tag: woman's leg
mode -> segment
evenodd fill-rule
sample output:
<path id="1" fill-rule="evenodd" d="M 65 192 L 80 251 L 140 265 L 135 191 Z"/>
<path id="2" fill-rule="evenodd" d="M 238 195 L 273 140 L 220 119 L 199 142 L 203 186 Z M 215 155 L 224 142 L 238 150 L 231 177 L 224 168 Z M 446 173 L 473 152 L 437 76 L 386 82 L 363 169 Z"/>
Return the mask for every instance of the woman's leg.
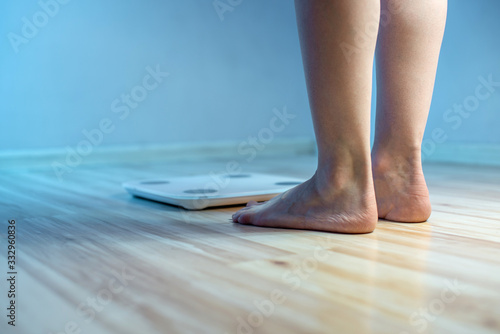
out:
<path id="1" fill-rule="evenodd" d="M 446 19 L 447 0 L 381 0 L 381 6 L 383 15 L 380 27 L 377 49 L 377 108 L 375 141 L 372 154 L 373 171 L 379 217 L 400 222 L 421 222 L 427 220 L 431 212 L 429 196 L 421 165 L 421 145 L 431 101 L 438 60 Z"/>
<path id="2" fill-rule="evenodd" d="M 297 19 L 310 104 L 318 149 L 318 166 L 316 172 L 309 180 L 262 204 L 252 202 L 232 216 L 235 222 L 262 226 L 318 230 L 348 233 L 364 233 L 373 231 L 378 221 L 371 166 L 369 134 L 370 130 L 370 107 L 373 61 L 380 14 L 380 0 L 296 0 Z"/>

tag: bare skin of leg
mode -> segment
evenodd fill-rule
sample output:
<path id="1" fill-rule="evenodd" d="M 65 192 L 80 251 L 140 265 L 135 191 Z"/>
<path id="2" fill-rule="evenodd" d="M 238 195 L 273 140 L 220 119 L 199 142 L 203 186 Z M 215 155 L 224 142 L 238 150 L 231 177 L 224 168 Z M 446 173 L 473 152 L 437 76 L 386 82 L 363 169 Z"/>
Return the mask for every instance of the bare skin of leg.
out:
<path id="1" fill-rule="evenodd" d="M 380 12 L 380 0 L 295 0 L 297 19 L 308 92 L 318 149 L 318 166 L 314 175 L 305 182 L 264 203 L 249 202 L 247 206 L 233 215 L 234 222 L 259 226 L 301 229 L 346 233 L 367 233 L 373 231 L 378 220 L 370 157 L 370 106 L 373 62 Z M 364 34 L 363 44 L 359 40 L 359 34 L 367 30 L 367 22 L 376 28 L 369 34 Z M 341 45 L 356 46 L 357 52 L 346 54 Z"/>
<path id="2" fill-rule="evenodd" d="M 377 108 L 375 141 L 372 152 L 372 166 L 379 217 L 398 222 L 422 222 L 427 220 L 431 213 L 431 205 L 421 163 L 421 145 L 429 111 L 440 49 L 445 26 L 447 6 L 447 0 L 425 0 L 421 1 L 403 0 L 382 0 L 381 5 L 382 13 L 387 13 L 387 22 L 381 21 L 376 54 L 377 62 Z"/>

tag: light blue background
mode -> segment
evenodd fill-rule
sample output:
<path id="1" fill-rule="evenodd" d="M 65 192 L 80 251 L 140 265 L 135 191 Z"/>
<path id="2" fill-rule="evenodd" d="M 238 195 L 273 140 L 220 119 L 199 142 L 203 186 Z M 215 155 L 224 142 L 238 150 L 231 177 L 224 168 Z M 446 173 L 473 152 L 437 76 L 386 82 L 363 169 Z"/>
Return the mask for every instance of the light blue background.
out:
<path id="1" fill-rule="evenodd" d="M 10 32 L 21 34 L 23 16 L 30 19 L 41 9 L 37 1 L 8 1 L 0 3 L 0 150 L 41 149 L 71 146 L 83 139 L 82 130 L 96 128 L 102 118 L 110 117 L 116 126 L 115 130 L 104 138 L 104 145 L 191 143 L 214 140 L 243 140 L 269 124 L 273 108 L 286 108 L 297 117 L 277 137 L 285 138 L 314 135 L 307 99 L 292 1 L 245 0 L 231 12 L 226 13 L 221 21 L 210 0 L 155 1 L 109 0 L 72 0 L 58 11 L 29 43 L 19 46 L 19 52 L 15 53 L 8 38 Z M 433 129 L 442 128 L 448 136 L 447 144 L 500 144 L 500 87 L 455 130 L 443 120 L 444 112 L 474 93 L 479 77 L 491 75 L 500 82 L 500 2 L 495 0 L 455 1 L 449 3 L 448 20 L 426 135 Z M 111 110 L 111 102 L 142 82 L 147 66 L 157 66 L 171 75 L 138 106 L 127 119 L 121 120 Z"/>

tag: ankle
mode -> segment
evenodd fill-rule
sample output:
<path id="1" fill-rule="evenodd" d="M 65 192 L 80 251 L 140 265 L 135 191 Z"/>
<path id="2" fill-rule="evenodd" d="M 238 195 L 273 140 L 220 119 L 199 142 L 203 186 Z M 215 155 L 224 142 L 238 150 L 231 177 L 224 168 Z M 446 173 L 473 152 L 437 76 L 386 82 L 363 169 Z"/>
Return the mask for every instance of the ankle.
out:
<path id="1" fill-rule="evenodd" d="M 416 171 L 420 172 L 422 167 L 421 162 L 421 151 L 420 147 L 411 147 L 385 148 L 373 146 L 372 155 L 372 170 L 374 175 L 381 174 L 391 171 L 397 171 L 403 173 L 411 173 L 412 171 Z"/>
<path id="2" fill-rule="evenodd" d="M 372 202 L 375 194 L 374 191 L 373 181 L 370 163 L 361 163 L 346 164 L 345 162 L 331 168 L 318 167 L 314 176 L 314 183 L 316 191 L 326 200 L 335 200 L 339 198 L 355 198 L 359 200 L 359 204 Z"/>
<path id="3" fill-rule="evenodd" d="M 353 181 L 357 181 L 363 183 L 371 178 L 371 160 L 369 155 L 363 156 L 356 156 L 349 153 L 344 154 L 322 159 L 318 156 L 318 167 L 316 171 L 316 175 L 319 181 L 323 182 L 332 186 L 341 187 L 345 185 L 350 185 Z"/>

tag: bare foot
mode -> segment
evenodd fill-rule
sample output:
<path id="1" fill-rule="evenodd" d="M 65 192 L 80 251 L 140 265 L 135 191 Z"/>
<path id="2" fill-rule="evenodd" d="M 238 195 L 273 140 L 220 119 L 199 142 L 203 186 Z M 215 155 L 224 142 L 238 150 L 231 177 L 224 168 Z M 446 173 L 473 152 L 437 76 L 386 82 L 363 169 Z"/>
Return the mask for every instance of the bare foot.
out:
<path id="1" fill-rule="evenodd" d="M 379 218 L 393 221 L 413 223 L 426 221 L 429 217 L 431 213 L 431 204 L 429 198 L 429 194 L 421 165 L 420 154 L 416 154 L 409 158 L 381 153 L 376 153 L 373 159 L 373 177 Z"/>
<path id="2" fill-rule="evenodd" d="M 373 231 L 378 221 L 376 207 L 375 195 L 371 179 L 363 186 L 359 180 L 326 181 L 324 177 L 319 176 L 317 171 L 309 180 L 263 203 L 249 202 L 246 207 L 236 212 L 233 216 L 233 222 L 238 223 L 257 226 L 313 230 L 344 233 L 368 233 Z"/>

